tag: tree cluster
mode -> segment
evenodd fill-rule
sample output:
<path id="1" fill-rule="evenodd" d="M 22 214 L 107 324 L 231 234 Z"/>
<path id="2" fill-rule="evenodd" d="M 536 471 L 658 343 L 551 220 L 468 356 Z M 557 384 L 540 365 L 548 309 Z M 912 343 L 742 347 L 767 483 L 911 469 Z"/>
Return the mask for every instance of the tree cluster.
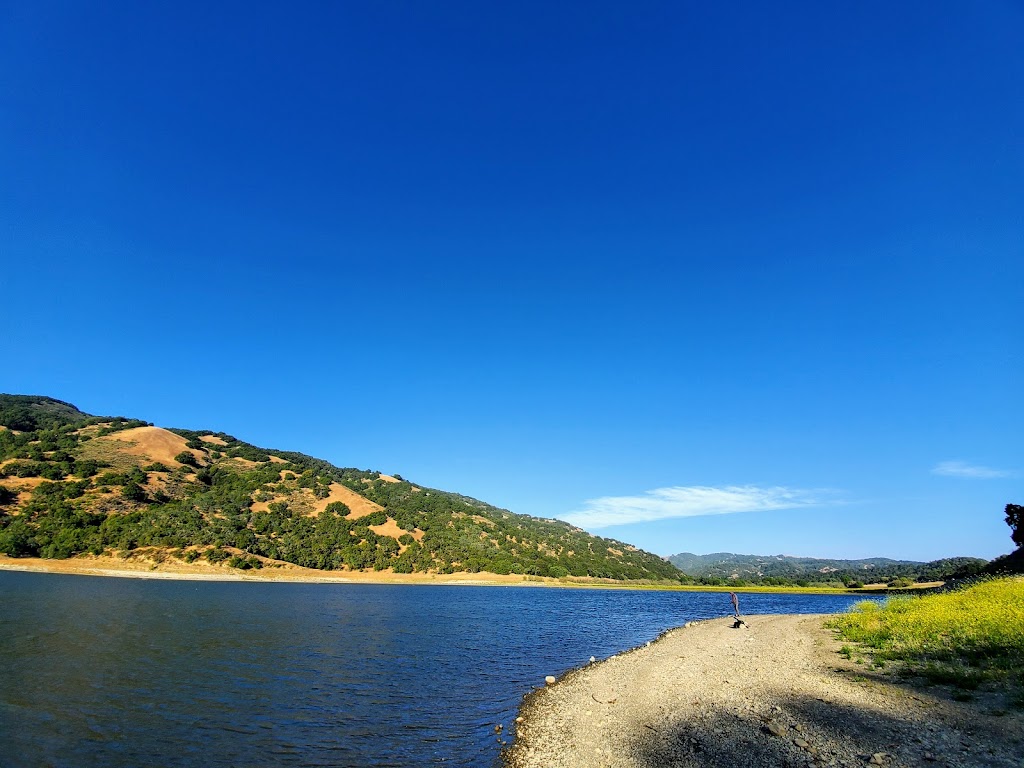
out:
<path id="1" fill-rule="evenodd" d="M 30 501 L 15 510 L 11 491 L 0 497 L 0 553 L 64 558 L 86 552 L 128 552 L 154 548 L 170 551 L 186 560 L 205 559 L 241 567 L 255 567 L 266 558 L 321 569 L 392 569 L 397 572 L 485 572 L 561 577 L 586 576 L 616 579 L 675 580 L 680 573 L 663 559 L 612 540 L 598 538 L 560 522 L 518 515 L 457 494 L 418 488 L 404 480 L 385 482 L 378 472 L 341 468 L 296 452 L 272 451 L 283 463 L 270 461 L 270 452 L 218 432 L 222 447 L 202 440 L 204 432 L 173 430 L 185 439 L 188 449 L 178 454 L 174 470 L 158 462 L 118 469 L 79 455 L 85 437 L 77 431 L 86 426 L 99 426 L 94 434 L 106 434 L 146 423 L 124 419 L 102 420 L 82 414 L 80 418 L 22 434 L 0 430 L 0 459 L 15 459 L 2 469 L 9 476 L 46 478 L 32 493 Z M 354 519 L 343 503 L 332 503 L 319 515 L 311 515 L 307 492 L 315 499 L 327 499 L 335 482 L 379 504 L 381 511 Z M 396 538 L 373 531 L 391 518 L 403 532 Z"/>

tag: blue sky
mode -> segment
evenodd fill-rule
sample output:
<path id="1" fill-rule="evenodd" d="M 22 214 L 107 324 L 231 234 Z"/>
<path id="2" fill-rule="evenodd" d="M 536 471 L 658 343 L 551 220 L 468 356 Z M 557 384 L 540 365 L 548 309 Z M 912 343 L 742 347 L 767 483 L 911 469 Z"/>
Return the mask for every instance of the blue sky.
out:
<path id="1" fill-rule="evenodd" d="M 958 555 L 993 557 L 1012 548 L 1002 507 L 1024 500 L 1021 297 L 1024 293 L 1024 7 L 993 3 L 429 3 L 402 2 L 151 4 L 11 3 L 0 9 L 0 282 L 3 312 L 0 391 L 49 394 L 94 413 L 128 415 L 163 425 L 224 431 L 259 445 L 304 451 L 344 466 L 378 469 L 536 516 L 557 517 L 665 555 L 682 551 L 927 559 Z"/>

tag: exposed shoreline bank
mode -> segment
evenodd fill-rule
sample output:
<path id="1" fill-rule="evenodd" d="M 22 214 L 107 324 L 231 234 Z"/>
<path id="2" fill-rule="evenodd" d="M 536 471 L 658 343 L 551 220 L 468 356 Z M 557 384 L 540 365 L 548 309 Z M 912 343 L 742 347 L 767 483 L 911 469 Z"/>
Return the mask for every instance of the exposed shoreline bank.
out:
<path id="1" fill-rule="evenodd" d="M 506 768 L 623 768 L 814 765 L 829 766 L 1018 766 L 1024 747 L 1024 712 L 1005 703 L 1000 693 L 978 693 L 972 701 L 953 701 L 949 691 L 940 687 L 920 688 L 840 656 L 834 634 L 823 627 L 824 616 L 746 616 L 747 625 L 733 630 L 732 618 L 703 621 L 667 632 L 654 643 L 568 673 L 553 686 L 536 690 L 524 700 L 514 743 L 505 756 Z"/>
<path id="2" fill-rule="evenodd" d="M 524 582 L 521 576 L 509 577 L 487 573 L 459 573 L 447 575 L 401 574 L 373 572 L 321 571 L 294 566 L 253 570 L 241 570 L 198 563 L 188 564 L 173 562 L 149 563 L 106 556 L 60 560 L 49 560 L 38 558 L 12 558 L 0 555 L 0 571 L 11 571 L 66 575 L 165 580 L 252 582 L 261 583 L 409 584 L 473 584 L 493 586 L 543 586 L 534 582 Z"/>
<path id="3" fill-rule="evenodd" d="M 256 570 L 241 570 L 198 562 L 190 564 L 168 559 L 161 562 L 105 556 L 82 556 L 61 560 L 37 558 L 14 558 L 0 554 L 0 570 L 42 573 L 148 579 L 290 583 L 384 584 L 518 586 L 582 589 L 662 590 L 670 591 L 762 593 L 783 594 L 878 594 L 878 588 L 840 589 L 788 587 L 673 585 L 625 583 L 612 580 L 565 580 L 527 576 L 516 574 L 503 575 L 484 572 L 475 573 L 461 572 L 450 574 L 399 574 L 388 572 L 321 571 L 288 564 Z"/>

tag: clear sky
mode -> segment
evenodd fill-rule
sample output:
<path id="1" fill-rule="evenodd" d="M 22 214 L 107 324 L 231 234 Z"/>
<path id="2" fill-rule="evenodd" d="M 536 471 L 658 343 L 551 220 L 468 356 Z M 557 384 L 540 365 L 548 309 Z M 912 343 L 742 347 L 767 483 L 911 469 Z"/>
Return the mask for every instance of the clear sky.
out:
<path id="1" fill-rule="evenodd" d="M 539 2 L 65 3 L 40 1 L 0 5 L 0 391 L 52 395 L 90 412 L 143 418 L 159 425 L 223 431 L 258 445 L 302 451 L 342 465 L 381 470 L 528 514 L 563 519 L 664 555 L 682 551 L 926 559 L 959 555 L 991 557 L 1012 549 L 1002 507 L 1024 501 L 1024 7 L 1018 2 Z"/>

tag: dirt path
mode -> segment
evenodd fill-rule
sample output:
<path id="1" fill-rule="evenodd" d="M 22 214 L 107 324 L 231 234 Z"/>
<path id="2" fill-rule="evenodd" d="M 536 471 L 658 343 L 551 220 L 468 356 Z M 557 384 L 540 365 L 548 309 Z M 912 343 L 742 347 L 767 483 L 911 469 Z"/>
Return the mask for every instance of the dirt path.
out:
<path id="1" fill-rule="evenodd" d="M 892 677 L 870 671 L 836 654 L 839 644 L 819 616 L 753 616 L 745 628 L 733 629 L 731 619 L 713 620 L 674 630 L 653 644 L 568 674 L 557 684 L 529 696 L 523 707 L 515 743 L 506 757 L 508 768 L 630 768 L 780 766 L 993 766 L 1021 768 L 1024 757 L 1024 711 L 1007 706 L 998 694 L 980 695 L 972 702 L 953 702 L 948 691 L 937 688 L 912 688 Z"/>

